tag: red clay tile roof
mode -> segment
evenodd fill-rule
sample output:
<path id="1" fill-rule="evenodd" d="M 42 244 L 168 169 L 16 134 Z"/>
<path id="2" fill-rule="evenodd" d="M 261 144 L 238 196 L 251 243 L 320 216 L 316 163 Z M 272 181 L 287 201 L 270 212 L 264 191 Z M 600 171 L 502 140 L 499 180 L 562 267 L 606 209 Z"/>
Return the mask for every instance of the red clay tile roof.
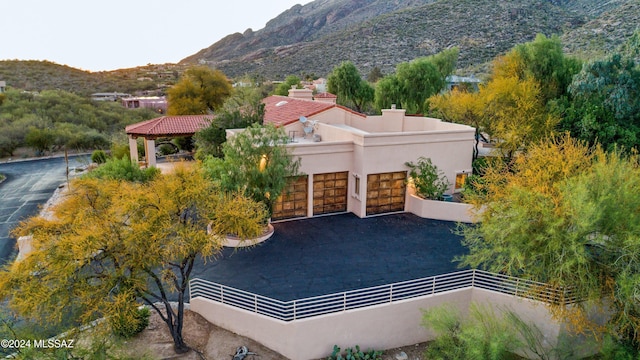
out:
<path id="1" fill-rule="evenodd" d="M 181 115 L 179 116 L 165 116 L 130 125 L 125 128 L 127 134 L 137 136 L 150 138 L 164 136 L 180 136 L 193 135 L 199 130 L 209 125 L 213 115 Z"/>
<path id="2" fill-rule="evenodd" d="M 337 106 L 333 103 L 321 102 L 317 101 L 292 98 L 284 96 L 273 95 L 264 99 L 263 102 L 265 105 L 265 112 L 264 123 L 271 123 L 280 126 L 287 125 L 299 120 L 300 116 L 309 117 Z"/>

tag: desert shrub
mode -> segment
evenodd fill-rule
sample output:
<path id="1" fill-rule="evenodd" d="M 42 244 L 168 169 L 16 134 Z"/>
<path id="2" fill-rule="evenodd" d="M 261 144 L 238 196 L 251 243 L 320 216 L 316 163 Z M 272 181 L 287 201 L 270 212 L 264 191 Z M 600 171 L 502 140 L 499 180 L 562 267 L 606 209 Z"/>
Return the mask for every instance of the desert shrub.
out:
<path id="1" fill-rule="evenodd" d="M 113 158 L 120 159 L 124 157 L 131 159 L 130 158 L 130 151 L 129 144 L 127 143 L 113 143 L 110 150 L 111 151 L 111 155 Z"/>
<path id="2" fill-rule="evenodd" d="M 146 329 L 149 324 L 150 311 L 146 306 L 135 310 L 132 315 L 119 313 L 117 315 L 109 317 L 109 321 L 113 334 L 124 339 L 130 339 Z"/>
<path id="3" fill-rule="evenodd" d="M 169 143 L 164 143 L 159 146 L 158 153 L 162 156 L 164 156 L 174 154 L 178 152 L 178 148 L 176 145 Z"/>
<path id="4" fill-rule="evenodd" d="M 382 359 L 382 352 L 371 349 L 363 352 L 357 344 L 354 348 L 347 348 L 343 354 L 339 346 L 334 345 L 332 353 L 326 360 L 377 360 Z"/>
<path id="5" fill-rule="evenodd" d="M 107 154 L 102 150 L 96 150 L 92 152 L 91 157 L 91 161 L 94 163 L 98 164 L 102 164 L 106 162 L 107 160 Z"/>
<path id="6" fill-rule="evenodd" d="M 123 180 L 133 182 L 147 182 L 151 180 L 160 173 L 160 170 L 154 167 L 143 169 L 129 159 L 124 157 L 120 159 L 110 158 L 103 164 L 97 168 L 91 171 L 85 176 L 89 178 L 107 179 L 118 180 Z"/>

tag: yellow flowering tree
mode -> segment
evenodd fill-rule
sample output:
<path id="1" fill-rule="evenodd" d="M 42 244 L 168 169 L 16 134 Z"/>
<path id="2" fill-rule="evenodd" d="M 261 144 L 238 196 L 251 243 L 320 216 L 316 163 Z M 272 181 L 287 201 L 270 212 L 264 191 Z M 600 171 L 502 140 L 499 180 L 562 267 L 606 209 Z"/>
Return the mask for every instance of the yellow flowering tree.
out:
<path id="1" fill-rule="evenodd" d="M 173 339 L 176 352 L 181 353 L 189 349 L 182 336 L 185 297 L 191 272 L 198 257 L 211 257 L 221 250 L 223 235 L 232 232 L 246 237 L 255 236 L 262 232 L 260 221 L 265 215 L 263 206 L 240 195 L 224 195 L 206 179 L 199 168 L 178 167 L 172 174 L 158 176 L 148 183 L 136 183 L 114 180 L 84 179 L 75 181 L 69 193 L 53 209 L 53 218 L 34 217 L 24 222 L 13 232 L 17 235 L 32 235 L 33 250 L 26 258 L 3 269 L 0 278 L 0 295 L 7 300 L 8 306 L 20 316 L 45 323 L 61 322 L 70 308 L 79 315 L 78 321 L 85 322 L 98 317 L 120 317 L 122 321 L 137 321 L 132 310 L 143 302 L 157 312 L 167 325 Z M 229 211 L 233 211 L 234 222 L 227 222 Z M 172 306 L 171 301 L 177 301 L 177 306 Z"/>

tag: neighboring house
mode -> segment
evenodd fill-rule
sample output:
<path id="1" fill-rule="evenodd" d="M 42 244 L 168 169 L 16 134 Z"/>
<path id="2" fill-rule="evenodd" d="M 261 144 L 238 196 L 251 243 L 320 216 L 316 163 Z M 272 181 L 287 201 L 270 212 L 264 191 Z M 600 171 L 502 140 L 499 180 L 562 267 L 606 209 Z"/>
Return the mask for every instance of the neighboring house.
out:
<path id="1" fill-rule="evenodd" d="M 449 91 L 464 86 L 470 90 L 475 91 L 479 91 L 479 84 L 481 83 L 480 79 L 479 79 L 474 76 L 466 77 L 454 75 L 446 76 L 446 89 Z"/>
<path id="2" fill-rule="evenodd" d="M 112 92 L 109 92 L 105 93 L 95 93 L 91 95 L 91 99 L 95 101 L 117 101 L 122 98 L 126 97 L 130 97 L 132 95 L 125 93 Z"/>
<path id="3" fill-rule="evenodd" d="M 406 211 L 409 194 L 407 188 L 408 161 L 416 161 L 420 156 L 428 157 L 445 174 L 452 185 L 448 193 L 460 191 L 455 186 L 472 171 L 472 152 L 475 130 L 469 126 L 444 122 L 438 119 L 406 115 L 404 110 L 394 108 L 382 111 L 382 116 L 367 116 L 335 104 L 335 96 L 325 94 L 313 101 L 310 89 L 291 89 L 288 96 L 270 96 L 264 100 L 266 112 L 264 122 L 284 127 L 291 140 L 290 147 L 294 156 L 301 159 L 301 170 L 305 175 L 296 179 L 283 194 L 275 205 L 272 220 L 300 217 L 308 217 L 332 213 L 351 212 L 361 217 L 385 213 Z M 243 129 L 228 130 L 230 136 Z"/>
<path id="4" fill-rule="evenodd" d="M 0 81 L 0 93 L 4 93 L 6 90 L 6 82 L 4 81 Z"/>
<path id="5" fill-rule="evenodd" d="M 165 114 L 167 109 L 167 101 L 165 97 L 150 96 L 148 97 L 126 97 L 121 99 L 122 105 L 127 108 L 131 109 L 142 108 L 147 108 L 151 109 L 160 114 Z"/>

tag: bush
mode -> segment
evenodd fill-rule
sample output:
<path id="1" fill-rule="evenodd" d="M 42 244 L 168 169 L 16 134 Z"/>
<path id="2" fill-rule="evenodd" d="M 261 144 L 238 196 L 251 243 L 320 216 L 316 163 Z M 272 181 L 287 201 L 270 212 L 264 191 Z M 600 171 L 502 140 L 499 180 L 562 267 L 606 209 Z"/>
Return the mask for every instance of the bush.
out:
<path id="1" fill-rule="evenodd" d="M 95 150 L 91 155 L 91 161 L 94 163 L 98 164 L 102 164 L 106 162 L 107 160 L 107 154 L 102 150 Z"/>
<path id="2" fill-rule="evenodd" d="M 417 165 L 412 162 L 407 162 L 404 164 L 410 168 L 409 175 L 415 187 L 417 195 L 425 199 L 440 200 L 443 194 L 448 190 L 451 185 L 446 176 L 433 164 L 429 158 L 421 157 L 418 160 Z"/>
<path id="3" fill-rule="evenodd" d="M 113 334 L 121 338 L 128 339 L 134 337 L 145 329 L 146 329 L 149 324 L 150 311 L 145 306 L 136 310 L 132 319 L 120 314 L 109 317 L 109 321 Z"/>
<path id="4" fill-rule="evenodd" d="M 113 158 L 120 159 L 124 157 L 130 159 L 130 151 L 129 144 L 127 143 L 113 143 L 110 150 L 111 151 L 111 155 Z"/>
<path id="5" fill-rule="evenodd" d="M 344 356 L 342 355 L 340 347 L 334 345 L 333 351 L 331 355 L 326 360 L 375 360 L 382 359 L 382 352 L 374 350 L 369 350 L 365 352 L 361 351 L 360 347 L 356 344 L 355 348 L 347 348 L 345 351 Z"/>
<path id="6" fill-rule="evenodd" d="M 174 154 L 178 152 L 179 150 L 177 146 L 171 143 L 164 143 L 159 146 L 158 153 L 162 156 L 164 156 Z"/>
<path id="7" fill-rule="evenodd" d="M 122 159 L 108 159 L 104 164 L 88 173 L 86 177 L 90 178 L 122 180 L 133 182 L 147 182 L 151 180 L 160 173 L 160 170 L 154 167 L 144 169 L 140 169 L 139 166 L 124 156 Z"/>

